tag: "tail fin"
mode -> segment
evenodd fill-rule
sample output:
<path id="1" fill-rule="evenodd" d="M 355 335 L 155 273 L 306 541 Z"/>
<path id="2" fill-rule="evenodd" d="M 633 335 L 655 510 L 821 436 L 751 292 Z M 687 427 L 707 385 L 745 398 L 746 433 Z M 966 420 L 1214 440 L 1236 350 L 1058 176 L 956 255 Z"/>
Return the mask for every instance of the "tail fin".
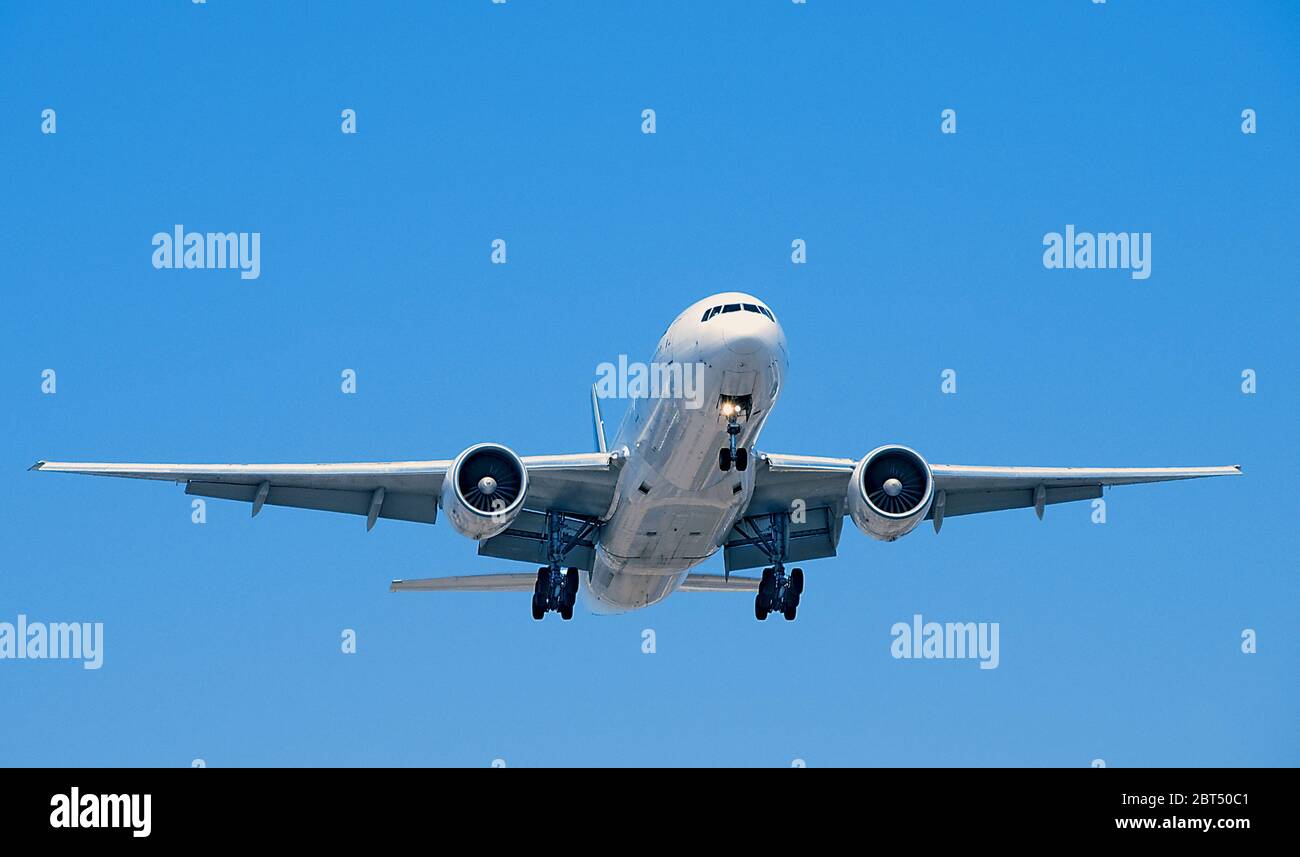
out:
<path id="1" fill-rule="evenodd" d="M 602 419 L 596 385 L 593 383 L 591 391 L 592 414 L 594 426 L 595 438 L 599 452 L 604 453 L 608 451 L 606 441 L 604 429 L 604 424 Z"/>

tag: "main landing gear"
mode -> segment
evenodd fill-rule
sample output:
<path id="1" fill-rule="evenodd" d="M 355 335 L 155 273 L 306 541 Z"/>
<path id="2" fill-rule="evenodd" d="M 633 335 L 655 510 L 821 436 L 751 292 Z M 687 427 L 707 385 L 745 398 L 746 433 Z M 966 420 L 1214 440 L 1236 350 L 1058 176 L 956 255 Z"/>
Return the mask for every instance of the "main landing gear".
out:
<path id="1" fill-rule="evenodd" d="M 790 519 L 788 513 L 777 512 L 746 518 L 735 527 L 745 537 L 733 544 L 757 546 L 774 565 L 763 570 L 754 606 L 756 620 L 765 620 L 770 613 L 780 612 L 788 622 L 795 620 L 804 586 L 804 574 L 802 568 L 794 568 L 787 575 L 784 564 L 788 556 L 789 529 Z"/>
<path id="2" fill-rule="evenodd" d="M 758 620 L 765 620 L 771 612 L 780 612 L 787 621 L 793 621 L 796 617 L 804 583 L 803 570 L 795 567 L 787 576 L 782 565 L 764 569 L 755 601 L 755 615 Z"/>
<path id="3" fill-rule="evenodd" d="M 564 621 L 571 620 L 580 584 L 580 570 L 571 566 L 566 572 L 562 568 L 564 559 L 571 550 L 580 544 L 590 544 L 586 539 L 596 527 L 596 521 L 568 515 L 562 512 L 547 511 L 547 517 L 545 538 L 549 564 L 539 568 L 531 606 L 534 620 L 542 620 L 547 612 L 558 612 Z"/>
<path id="4" fill-rule="evenodd" d="M 541 620 L 546 612 L 553 611 L 559 612 L 563 620 L 571 620 L 579 586 L 579 570 L 573 566 L 563 573 L 544 566 L 539 569 L 532 602 L 532 615 L 535 620 Z"/>
<path id="5" fill-rule="evenodd" d="M 731 402 L 723 402 L 722 411 L 727 418 L 728 446 L 719 450 L 719 469 L 724 472 L 729 471 L 734 464 L 737 471 L 746 471 L 748 463 L 748 450 L 743 447 L 737 448 L 737 438 L 741 430 L 740 421 L 743 411 L 741 405 Z"/>

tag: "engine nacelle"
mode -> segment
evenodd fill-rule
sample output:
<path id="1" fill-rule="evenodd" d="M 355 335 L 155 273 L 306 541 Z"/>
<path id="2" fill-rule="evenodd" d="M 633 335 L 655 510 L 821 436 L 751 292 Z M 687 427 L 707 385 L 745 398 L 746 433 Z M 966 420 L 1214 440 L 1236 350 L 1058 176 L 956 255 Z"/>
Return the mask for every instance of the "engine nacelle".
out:
<path id="1" fill-rule="evenodd" d="M 513 451 L 502 445 L 493 443 L 481 443 L 466 449 L 454 460 L 443 481 L 440 496 L 440 505 L 456 532 L 476 540 L 489 538 L 504 531 L 522 509 L 528 485 L 528 474 L 523 462 Z"/>
<path id="2" fill-rule="evenodd" d="M 850 516 L 860 531 L 878 540 L 892 541 L 910 532 L 926 517 L 933 499 L 934 484 L 930 466 L 917 452 L 905 446 L 890 445 L 877 448 L 862 458 L 855 466 L 848 491 L 847 503 Z"/>

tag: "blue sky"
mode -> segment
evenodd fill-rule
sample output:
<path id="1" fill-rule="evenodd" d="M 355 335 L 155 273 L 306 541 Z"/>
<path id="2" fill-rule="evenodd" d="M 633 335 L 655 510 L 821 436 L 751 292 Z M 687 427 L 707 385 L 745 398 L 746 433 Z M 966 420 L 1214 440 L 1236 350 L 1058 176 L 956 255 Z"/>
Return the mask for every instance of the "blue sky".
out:
<path id="1" fill-rule="evenodd" d="M 0 8 L 0 113 L 4 327 L 1 339 L 0 620 L 105 622 L 105 666 L 0 660 L 0 765 L 490 765 L 875 765 L 1298 765 L 1296 349 L 1300 19 L 1291 3 L 1086 2 L 932 3 L 765 2 L 326 4 L 177 1 L 157 4 L 12 3 Z M 180 486 L 25 473 L 33 460 L 344 461 L 449 457 L 476 440 L 501 440 L 523 454 L 590 450 L 587 390 L 603 360 L 647 359 L 668 321 L 696 298 L 733 287 L 757 293 L 775 309 L 790 341 L 791 375 L 761 442 L 767 451 L 858 456 L 884 442 L 904 442 L 940 463 L 1139 466 L 1242 463 L 1247 477 L 1113 490 L 1102 526 L 1086 503 L 958 519 L 883 545 L 847 527 L 838 558 L 810 563 L 799 621 L 755 623 L 747 596 L 681 595 L 640 614 L 532 622 L 526 596 L 389 594 L 390 578 L 526 569 L 482 558 L 450 529 L 309 512 L 212 501 L 200 527 Z M 179 223 L 200 231 L 261 231 L 261 275 L 152 269 L 150 236 Z M 1152 232 L 1152 276 L 1043 268 L 1042 237 L 1070 222 L 1082 230 Z M 893 660 L 889 627 L 917 613 L 938 621 L 999 621 L 1002 663 Z M 490 241 L 508 240 L 509 264 L 489 264 Z M 341 109 L 357 110 L 358 134 L 340 134 Z M 790 264 L 791 239 L 807 240 L 808 264 Z M 339 393 L 342 369 L 358 371 L 358 394 Z M 940 394 L 942 369 L 958 371 L 958 394 Z M 939 133 L 944 108 L 958 111 L 958 134 Z M 1257 110 L 1258 134 L 1240 133 L 1242 109 Z M 340 653 L 341 629 L 356 629 L 358 653 Z M 657 111 L 657 134 L 640 133 L 642 109 Z M 57 110 L 57 134 L 39 132 L 44 108 Z M 40 393 L 44 368 L 57 370 L 57 394 Z M 1258 632 L 1258 653 L 1239 651 L 1245 628 Z M 1258 393 L 1240 391 L 1245 368 L 1258 372 Z M 656 631 L 657 653 L 641 653 L 642 629 Z"/>

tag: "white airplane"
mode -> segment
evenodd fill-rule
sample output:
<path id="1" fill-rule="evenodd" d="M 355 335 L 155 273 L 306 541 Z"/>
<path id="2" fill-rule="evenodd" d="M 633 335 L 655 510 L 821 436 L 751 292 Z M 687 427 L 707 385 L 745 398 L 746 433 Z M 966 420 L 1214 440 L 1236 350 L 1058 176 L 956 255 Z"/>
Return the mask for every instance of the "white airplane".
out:
<path id="1" fill-rule="evenodd" d="M 930 519 L 937 534 L 946 517 L 1032 506 L 1041 520 L 1046 505 L 1101 497 L 1105 486 L 1241 474 L 1240 466 L 1136 468 L 1011 467 L 929 464 L 917 451 L 901 445 L 881 445 L 858 460 L 761 452 L 754 445 L 780 394 L 788 364 L 784 331 L 770 308 L 752 295 L 726 291 L 695 303 L 673 320 L 654 354 L 664 382 L 632 401 L 612 448 L 607 446 L 595 386 L 591 395 L 597 452 L 522 457 L 500 443 L 476 443 L 451 460 L 337 464 L 142 464 L 39 462 L 31 469 L 184 482 L 187 494 L 251 502 L 254 517 L 267 504 L 365 515 L 368 531 L 381 518 L 433 524 L 440 508 L 458 533 L 478 541 L 478 554 L 539 565 L 537 574 L 493 574 L 392 581 L 392 591 L 531 592 L 534 620 L 553 610 L 569 620 L 581 588 L 599 613 L 649 607 L 676 591 L 738 591 L 755 593 L 755 616 L 762 621 L 773 611 L 794 620 L 804 585 L 803 570 L 786 564 L 835 556 L 845 516 L 870 537 L 892 542 Z M 719 577 L 689 572 L 721 548 L 726 572 Z M 763 567 L 761 578 L 731 576 L 732 571 Z M 686 390 L 687 367 L 699 386 Z"/>

